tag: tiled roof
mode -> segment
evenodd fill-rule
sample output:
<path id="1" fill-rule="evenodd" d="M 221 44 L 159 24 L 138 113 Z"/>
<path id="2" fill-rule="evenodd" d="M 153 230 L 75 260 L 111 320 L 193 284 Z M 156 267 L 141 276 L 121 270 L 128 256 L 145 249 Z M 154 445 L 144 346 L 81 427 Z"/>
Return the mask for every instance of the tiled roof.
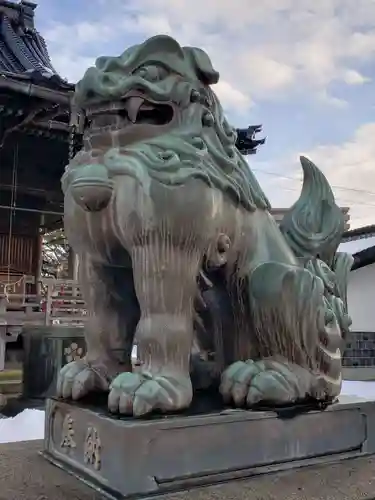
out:
<path id="1" fill-rule="evenodd" d="M 266 139 L 265 138 L 257 140 L 255 135 L 263 130 L 261 125 L 256 125 L 254 126 L 250 126 L 246 129 L 237 129 L 237 137 L 236 146 L 239 151 L 244 155 L 256 154 L 257 150 L 257 147 L 264 144 Z"/>
<path id="2" fill-rule="evenodd" d="M 355 259 L 352 267 L 352 271 L 375 263 L 375 225 L 369 225 L 348 231 L 344 233 L 342 241 L 338 249 L 339 251 L 344 252 L 351 253 Z"/>
<path id="3" fill-rule="evenodd" d="M 16 79 L 27 79 L 33 81 L 38 84 L 44 84 L 48 86 L 59 87 L 69 86 L 57 73 L 53 67 L 50 59 L 45 41 L 35 28 L 34 23 L 34 11 L 37 4 L 24 0 L 17 3 L 4 0 L 0 0 L 0 74 L 5 74 Z"/>
<path id="4" fill-rule="evenodd" d="M 375 225 L 368 225 L 366 226 L 360 227 L 346 232 L 343 236 L 343 241 L 349 241 L 373 237 L 375 236 Z"/>

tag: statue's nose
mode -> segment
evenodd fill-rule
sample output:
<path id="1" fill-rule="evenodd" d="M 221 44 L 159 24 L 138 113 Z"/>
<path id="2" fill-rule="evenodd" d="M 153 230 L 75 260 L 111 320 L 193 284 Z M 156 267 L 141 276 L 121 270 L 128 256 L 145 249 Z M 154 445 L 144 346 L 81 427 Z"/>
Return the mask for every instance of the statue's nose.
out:
<path id="1" fill-rule="evenodd" d="M 71 185 L 71 193 L 76 203 L 87 211 L 94 212 L 102 210 L 106 208 L 112 196 L 113 188 L 112 181 L 109 179 L 106 167 L 96 164 L 84 166 L 76 171 L 75 177 Z"/>

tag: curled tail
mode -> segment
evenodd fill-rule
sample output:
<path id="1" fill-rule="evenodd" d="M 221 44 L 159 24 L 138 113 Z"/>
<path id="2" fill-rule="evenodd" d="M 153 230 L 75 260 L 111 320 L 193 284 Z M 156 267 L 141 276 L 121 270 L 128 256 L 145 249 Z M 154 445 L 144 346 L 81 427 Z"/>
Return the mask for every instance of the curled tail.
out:
<path id="1" fill-rule="evenodd" d="M 280 230 L 297 257 L 310 259 L 319 258 L 331 266 L 333 258 L 341 239 L 345 226 L 345 217 L 341 210 L 336 203 L 332 190 L 326 178 L 313 162 L 301 155 L 300 160 L 304 174 L 303 185 L 301 195 L 297 201 L 286 214 L 280 224 Z"/>
<path id="2" fill-rule="evenodd" d="M 336 253 L 345 228 L 345 218 L 343 213 L 336 203 L 332 190 L 326 178 L 313 162 L 304 157 L 300 157 L 304 175 L 303 187 L 300 197 L 285 216 L 280 225 L 280 230 L 297 257 L 301 258 L 304 268 L 323 283 L 323 301 L 316 305 L 319 319 L 318 324 L 318 334 L 315 339 L 316 345 L 315 358 L 320 374 L 319 378 L 328 393 L 332 396 L 338 395 L 341 387 L 341 355 L 343 347 L 343 338 L 349 329 L 351 322 L 347 309 L 347 286 L 349 274 L 353 258 L 346 254 Z"/>

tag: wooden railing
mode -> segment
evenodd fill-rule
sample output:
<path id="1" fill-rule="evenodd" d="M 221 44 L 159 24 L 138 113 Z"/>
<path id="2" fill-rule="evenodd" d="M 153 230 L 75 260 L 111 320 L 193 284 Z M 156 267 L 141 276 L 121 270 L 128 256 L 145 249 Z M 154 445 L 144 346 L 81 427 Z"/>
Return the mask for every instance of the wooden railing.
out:
<path id="1" fill-rule="evenodd" d="M 86 319 L 86 309 L 77 282 L 70 280 L 47 278 L 40 281 L 38 285 L 40 291 L 38 295 L 27 294 L 23 283 L 27 281 L 26 277 L 13 276 L 12 280 L 0 281 L 0 371 L 4 369 L 6 343 L 16 341 L 24 326 L 50 325 L 71 326 L 81 327 Z"/>
<path id="2" fill-rule="evenodd" d="M 47 278 L 40 280 L 40 295 L 35 295 L 16 293 L 10 293 L 10 287 L 5 288 L 2 293 L 0 289 L 0 318 L 4 326 L 4 322 L 10 327 L 22 326 L 26 324 L 31 325 L 41 324 L 46 325 L 51 325 L 56 324 L 74 326 L 82 326 L 86 316 L 86 309 L 78 284 L 73 280 Z"/>
<path id="3" fill-rule="evenodd" d="M 55 324 L 74 326 L 81 326 L 87 317 L 85 304 L 77 282 L 73 280 L 57 279 L 43 279 L 41 282 L 44 300 L 41 306 L 45 314 L 45 325 Z"/>

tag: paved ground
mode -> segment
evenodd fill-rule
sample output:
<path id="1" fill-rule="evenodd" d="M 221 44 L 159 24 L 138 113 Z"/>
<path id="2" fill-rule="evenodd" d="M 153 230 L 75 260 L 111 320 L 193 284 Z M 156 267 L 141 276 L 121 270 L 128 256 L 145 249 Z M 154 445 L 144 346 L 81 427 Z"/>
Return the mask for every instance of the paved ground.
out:
<path id="1" fill-rule="evenodd" d="M 306 468 L 281 474 L 274 474 L 243 481 L 166 496 L 163 500 L 371 500 L 375 498 L 375 458 L 363 458 L 342 462 L 336 465 Z M 37 453 L 42 447 L 42 441 L 0 445 L 0 500 L 102 500 L 101 496 L 68 475 L 44 461 Z"/>

